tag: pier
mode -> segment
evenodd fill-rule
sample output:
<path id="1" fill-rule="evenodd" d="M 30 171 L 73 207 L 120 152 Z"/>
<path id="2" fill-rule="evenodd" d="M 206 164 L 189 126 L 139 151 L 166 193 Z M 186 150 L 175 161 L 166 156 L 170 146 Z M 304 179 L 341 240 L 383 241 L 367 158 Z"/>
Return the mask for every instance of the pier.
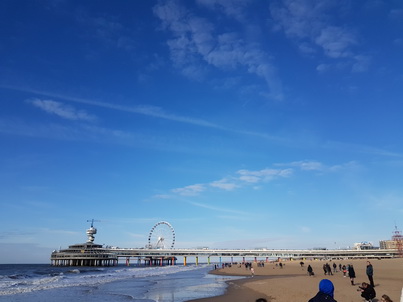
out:
<path id="1" fill-rule="evenodd" d="M 291 260 L 342 259 L 381 259 L 402 257 L 402 251 L 399 249 L 367 249 L 359 250 L 347 249 L 339 250 L 341 249 L 330 250 L 324 249 L 300 250 L 278 249 L 210 249 L 206 248 L 196 249 L 183 249 L 165 248 L 161 243 L 165 239 L 161 236 L 158 237 L 159 245 L 154 246 L 150 243 L 144 248 L 124 248 L 106 247 L 94 243 L 94 236 L 97 231 L 93 226 L 93 220 L 90 228 L 86 231 L 88 238 L 87 243 L 70 245 L 68 249 L 64 249 L 57 251 L 53 251 L 51 255 L 51 265 L 56 266 L 114 266 L 123 261 L 128 266 L 133 264 L 139 266 L 154 266 L 173 265 L 177 264 L 178 258 L 183 259 L 182 264 L 186 265 L 191 262 L 198 265 L 201 260 L 206 263 L 239 262 L 262 262 Z"/>

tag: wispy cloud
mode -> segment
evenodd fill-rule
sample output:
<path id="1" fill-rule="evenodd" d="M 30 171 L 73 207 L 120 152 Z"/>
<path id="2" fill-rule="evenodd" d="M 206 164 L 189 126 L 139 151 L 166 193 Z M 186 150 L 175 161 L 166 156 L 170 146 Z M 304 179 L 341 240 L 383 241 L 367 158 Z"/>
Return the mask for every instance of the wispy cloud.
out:
<path id="1" fill-rule="evenodd" d="M 277 31 L 283 31 L 287 37 L 295 42 L 298 46 L 301 52 L 310 55 L 321 52 L 329 59 L 337 60 L 344 59 L 353 72 L 361 72 L 367 70 L 370 62 L 369 56 L 357 53 L 352 49 L 357 45 L 359 40 L 357 32 L 355 29 L 344 26 L 340 26 L 332 21 L 331 15 L 336 13 L 340 6 L 340 2 L 331 0 L 316 0 L 312 1 L 308 0 L 280 0 L 272 3 L 270 7 L 270 12 L 273 19 L 273 29 Z M 318 65 L 317 71 L 327 71 L 332 64 L 323 64 Z"/>
<path id="2" fill-rule="evenodd" d="M 227 179 L 222 179 L 220 180 L 211 182 L 209 185 L 212 187 L 213 187 L 228 191 L 231 191 L 238 187 L 238 185 L 232 182 Z"/>
<path id="3" fill-rule="evenodd" d="M 95 121 L 97 118 L 94 116 L 89 114 L 83 110 L 78 110 L 71 106 L 63 103 L 51 100 L 34 99 L 26 101 L 37 107 L 50 114 L 58 116 L 62 118 L 71 120 L 88 121 Z"/>
<path id="4" fill-rule="evenodd" d="M 245 22 L 246 20 L 245 12 L 247 7 L 254 0 L 197 0 L 197 3 L 211 9 L 218 10 L 225 14 L 227 16 L 235 19 L 240 22 Z"/>
<path id="5" fill-rule="evenodd" d="M 240 211 L 232 209 L 222 208 L 201 203 L 190 201 L 188 201 L 186 202 L 197 207 L 199 207 L 209 209 L 214 211 L 230 213 L 236 214 L 245 215 L 245 211 Z"/>
<path id="6" fill-rule="evenodd" d="M 269 88 L 269 93 L 265 93 L 270 97 L 277 100 L 283 99 L 282 84 L 276 74 L 276 70 L 270 60 L 271 56 L 263 50 L 257 42 L 245 42 L 246 39 L 234 31 L 229 30 L 225 31 L 212 21 L 196 15 L 196 11 L 189 11 L 177 1 L 164 1 L 154 7 L 154 13 L 161 20 L 163 29 L 169 31 L 173 37 L 166 42 L 170 50 L 172 63 L 187 76 L 199 79 L 203 78 L 209 67 L 217 68 L 222 71 L 235 70 L 252 74 L 264 80 Z M 200 3 L 211 9 L 224 10 L 228 17 L 233 17 L 237 21 L 242 21 L 242 9 L 247 2 L 243 1 L 200 1 Z"/>
<path id="7" fill-rule="evenodd" d="M 317 45 L 321 47 L 326 55 L 331 58 L 338 58 L 353 57 L 353 54 L 351 50 L 352 45 L 356 44 L 356 39 L 353 33 L 344 28 L 333 26 L 329 26 L 322 29 L 314 40 Z"/>
<path id="8" fill-rule="evenodd" d="M 345 170 L 352 170 L 357 168 L 358 164 L 355 162 L 349 162 L 336 165 L 326 165 L 318 161 L 306 161 L 298 161 L 287 163 L 275 163 L 274 166 L 279 167 L 286 167 L 281 169 L 271 168 L 267 168 L 259 170 L 252 170 L 242 169 L 237 171 L 232 175 L 219 180 L 211 181 L 210 183 L 189 185 L 187 186 L 170 190 L 174 195 L 162 194 L 153 196 L 153 198 L 162 199 L 175 198 L 175 196 L 197 196 L 208 191 L 212 188 L 227 191 L 232 191 L 247 186 L 251 187 L 253 189 L 260 189 L 259 185 L 280 179 L 286 179 L 292 177 L 298 170 L 302 171 L 311 172 L 330 173 L 339 172 Z"/>
<path id="9" fill-rule="evenodd" d="M 298 168 L 298 169 L 303 171 L 322 172 L 337 172 L 348 169 L 350 170 L 354 169 L 358 167 L 358 163 L 354 161 L 352 161 L 340 164 L 334 165 L 326 165 L 317 161 L 304 160 L 300 161 L 296 161 L 288 163 L 277 163 L 273 165 L 275 166 L 290 167 L 294 168 Z"/>
<path id="10" fill-rule="evenodd" d="M 172 192 L 183 196 L 192 196 L 197 195 L 202 192 L 205 191 L 205 185 L 201 184 L 193 184 L 195 185 L 190 185 L 182 188 L 178 188 L 172 189 Z"/>
<path id="11" fill-rule="evenodd" d="M 274 165 L 279 166 L 287 166 L 296 167 L 302 170 L 309 170 L 314 171 L 312 170 L 321 171 L 325 169 L 323 168 L 325 168 L 323 164 L 317 161 L 310 161 L 304 160 L 306 161 L 297 161 L 289 163 L 284 164 L 280 164 L 278 163 Z"/>
<path id="12" fill-rule="evenodd" d="M 104 47 L 120 49 L 129 52 L 133 51 L 136 45 L 135 41 L 131 36 L 132 33 L 120 22 L 119 17 L 114 16 L 111 14 L 102 14 L 94 15 L 94 13 L 89 14 L 82 9 L 75 16 L 76 20 L 82 27 L 82 35 L 84 35 L 86 39 L 90 38 L 99 41 Z"/>
<path id="13" fill-rule="evenodd" d="M 209 183 L 203 184 L 198 184 L 190 185 L 180 188 L 176 188 L 171 190 L 172 193 L 177 194 L 181 196 L 195 196 L 199 195 L 204 192 L 206 192 L 209 188 L 213 188 L 225 191 L 232 191 L 236 189 L 244 186 L 253 184 L 254 186 L 258 183 L 271 181 L 277 178 L 284 178 L 289 177 L 293 174 L 293 170 L 289 168 L 285 169 L 264 169 L 255 171 L 249 170 L 240 170 L 235 173 L 235 175 L 231 176 L 218 180 L 213 181 Z M 155 195 L 154 198 L 163 198 L 174 197 L 169 195 Z"/>
<path id="14" fill-rule="evenodd" d="M 24 88 L 9 86 L 1 86 L 5 88 L 22 91 L 29 92 L 54 98 L 72 102 L 90 105 L 120 111 L 139 114 L 173 121 L 190 124 L 205 127 L 215 128 L 223 130 L 231 131 L 231 130 L 216 124 L 206 121 L 206 120 L 178 115 L 164 111 L 163 108 L 155 106 L 143 105 L 132 106 L 130 107 L 126 106 L 118 105 L 111 103 L 96 101 L 82 98 L 59 94 L 47 91 L 42 91 L 28 88 Z"/>
<path id="15" fill-rule="evenodd" d="M 278 178 L 282 177 L 282 178 L 291 176 L 293 174 L 293 170 L 291 169 L 263 169 L 261 170 L 241 170 L 237 171 L 237 174 L 242 175 L 238 178 L 241 180 L 250 183 L 255 183 L 265 181 L 270 181 L 276 178 Z"/>
<path id="16" fill-rule="evenodd" d="M 202 119 L 179 115 L 167 112 L 161 107 L 141 105 L 133 106 L 124 106 L 111 103 L 103 102 L 45 91 L 38 90 L 26 87 L 21 87 L 6 85 L 0 85 L 1 88 L 10 89 L 18 91 L 22 91 L 57 99 L 120 111 L 148 116 L 201 127 L 205 127 L 238 134 L 255 137 L 290 146 L 295 144 L 294 140 L 286 137 L 275 136 L 265 133 L 234 129 Z M 29 125 L 26 121 L 22 121 L 7 119 L 0 119 L 0 132 L 4 133 L 31 136 L 54 138 L 76 139 L 78 134 L 82 135 L 82 129 L 69 129 L 63 126 L 53 124 L 45 126 L 35 125 Z M 349 144 L 341 142 L 329 141 L 317 147 L 328 149 L 334 149 L 347 150 L 355 152 L 373 154 L 390 157 L 403 157 L 402 154 L 370 146 Z M 93 127 L 89 124 L 81 125 L 88 130 L 96 131 L 88 136 L 97 135 L 103 133 L 115 138 L 124 136 L 133 138 L 135 136 L 128 132 L 97 127 Z M 137 141 L 143 139 L 140 137 L 136 137 Z M 60 133 L 56 136 L 51 133 Z"/>

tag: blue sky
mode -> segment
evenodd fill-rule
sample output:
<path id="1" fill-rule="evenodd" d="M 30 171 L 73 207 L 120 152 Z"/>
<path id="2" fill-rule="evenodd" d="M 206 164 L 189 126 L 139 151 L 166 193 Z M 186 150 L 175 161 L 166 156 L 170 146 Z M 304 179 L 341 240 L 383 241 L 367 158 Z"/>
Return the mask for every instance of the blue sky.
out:
<path id="1" fill-rule="evenodd" d="M 89 227 L 88 219 L 98 219 L 96 242 L 121 247 L 144 247 L 153 224 L 168 220 L 176 230 L 176 247 L 247 248 L 281 248 L 346 247 L 362 241 L 378 242 L 390 238 L 395 226 L 403 228 L 403 98 L 403 6 L 401 1 L 274 0 L 270 1 L 224 0 L 169 1 L 5 1 L 0 2 L 1 43 L 0 48 L 0 197 L 0 258 L 3 263 L 48 262 L 51 250 L 86 241 L 85 229 Z"/>

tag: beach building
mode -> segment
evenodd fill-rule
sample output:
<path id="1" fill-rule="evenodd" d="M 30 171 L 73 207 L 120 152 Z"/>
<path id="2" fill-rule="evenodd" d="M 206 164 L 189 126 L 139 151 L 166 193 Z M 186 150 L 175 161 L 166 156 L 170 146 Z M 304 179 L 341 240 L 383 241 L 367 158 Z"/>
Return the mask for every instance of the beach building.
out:
<path id="1" fill-rule="evenodd" d="M 368 250 L 375 249 L 375 248 L 371 242 L 367 242 L 363 241 L 365 242 L 355 243 L 354 244 L 353 249 L 356 250 Z"/>
<path id="2" fill-rule="evenodd" d="M 94 242 L 95 237 L 93 236 L 97 233 L 97 229 L 93 227 L 93 219 L 91 225 L 91 226 L 86 232 L 88 238 L 86 243 L 70 245 L 68 249 L 64 249 L 57 251 L 53 251 L 51 255 L 51 265 L 56 266 L 113 266 L 118 264 L 118 258 L 116 254 L 110 251 L 112 250 L 103 247 L 102 245 L 96 244 Z"/>

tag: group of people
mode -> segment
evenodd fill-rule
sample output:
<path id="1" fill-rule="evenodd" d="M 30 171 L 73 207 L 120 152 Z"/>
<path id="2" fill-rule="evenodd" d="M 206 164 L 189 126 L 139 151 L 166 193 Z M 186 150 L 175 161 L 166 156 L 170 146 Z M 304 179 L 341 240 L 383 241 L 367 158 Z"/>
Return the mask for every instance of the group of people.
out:
<path id="1" fill-rule="evenodd" d="M 362 282 L 357 291 L 361 292 L 361 297 L 363 297 L 366 302 L 371 302 L 376 296 L 375 285 L 373 279 L 373 267 L 369 260 L 367 261 L 366 272 L 369 282 Z M 322 279 L 319 284 L 319 291 L 316 296 L 309 300 L 309 302 L 337 302 L 334 299 L 334 287 L 332 282 L 327 279 Z M 347 267 L 339 265 L 340 266 L 344 276 L 347 270 L 352 284 L 355 285 L 354 280 L 356 276 L 353 265 L 349 264 Z M 327 262 L 323 267 L 325 274 L 333 275 L 330 269 L 330 266 Z M 388 295 L 383 295 L 381 299 L 382 302 L 392 302 Z M 312 276 L 314 275 L 312 267 L 309 265 L 307 269 L 309 275 Z M 337 266 L 334 262 L 333 266 L 336 272 Z"/>
<path id="2" fill-rule="evenodd" d="M 375 285 L 373 279 L 373 274 L 374 272 L 373 267 L 370 261 L 367 261 L 366 272 L 369 282 L 369 283 L 363 281 L 357 290 L 361 293 L 361 297 L 365 298 L 365 302 L 371 302 L 376 296 Z M 337 302 L 334 298 L 334 285 L 330 280 L 326 279 L 322 279 L 319 284 L 319 290 L 317 294 L 307 302 Z M 344 277 L 348 271 L 352 286 L 354 284 L 354 280 L 356 276 L 352 263 L 347 266 L 339 264 L 339 268 L 343 273 Z M 325 263 L 323 267 L 325 275 L 333 275 L 333 274 L 328 263 Z M 381 302 L 393 302 L 388 295 L 383 294 L 381 298 Z M 308 264 L 307 270 L 309 275 L 312 276 L 314 275 L 313 268 Z M 265 302 L 268 300 L 261 298 L 256 300 L 256 302 Z M 337 266 L 334 262 L 333 267 L 333 271 L 337 273 Z M 304 263 L 300 262 L 301 267 L 304 267 Z"/>
<path id="3" fill-rule="evenodd" d="M 355 285 L 354 280 L 355 282 L 356 275 L 353 264 L 345 265 L 339 264 L 339 270 L 343 272 L 343 276 L 346 277 L 346 274 L 348 271 L 348 275 L 350 279 L 351 285 Z M 373 267 L 369 260 L 368 262 L 367 260 L 366 272 L 369 282 L 369 283 L 372 287 L 376 287 L 375 286 L 373 279 Z M 327 263 L 323 265 L 324 275 L 333 275 L 334 272 L 337 272 L 337 267 L 336 263 L 333 263 L 333 269 L 333 273 L 332 271 L 331 266 Z M 309 264 L 307 270 L 309 276 L 313 276 L 314 275 L 313 268 Z M 301 263 L 301 267 L 303 266 Z"/>

